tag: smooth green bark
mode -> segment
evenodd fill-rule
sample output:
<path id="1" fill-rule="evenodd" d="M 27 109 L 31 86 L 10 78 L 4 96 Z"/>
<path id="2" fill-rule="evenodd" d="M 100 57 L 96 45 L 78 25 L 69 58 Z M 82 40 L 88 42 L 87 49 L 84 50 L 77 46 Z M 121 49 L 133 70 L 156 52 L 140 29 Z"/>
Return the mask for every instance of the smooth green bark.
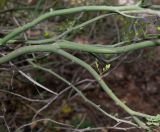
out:
<path id="1" fill-rule="evenodd" d="M 3 45 L 7 43 L 5 42 L 7 42 L 15 37 L 21 33 L 33 27 L 39 23 L 45 20 L 46 20 L 51 17 L 64 15 L 69 14 L 77 13 L 80 12 L 103 11 L 113 12 L 120 13 L 122 11 L 139 10 L 140 10 L 144 9 L 135 5 L 131 5 L 133 6 L 88 6 L 76 7 L 67 9 L 63 9 L 54 11 L 51 11 L 42 15 L 36 19 L 31 22 L 17 28 L 7 35 L 0 41 L 0 45 Z"/>
<path id="2" fill-rule="evenodd" d="M 38 52 L 54 52 L 58 49 L 63 49 L 76 51 L 89 52 L 93 53 L 110 54 L 118 54 L 127 52 L 132 51 L 139 49 L 146 48 L 144 47 L 160 46 L 160 40 L 156 40 L 152 41 L 146 41 L 137 43 L 124 46 L 118 47 L 111 47 L 109 48 L 105 46 L 101 45 L 78 44 L 73 42 L 65 41 L 55 43 L 51 45 L 37 45 L 27 46 L 20 48 L 16 50 L 15 50 L 7 55 L 4 56 L 0 58 L 0 64 L 7 62 L 14 59 L 19 56 L 27 53 Z"/>

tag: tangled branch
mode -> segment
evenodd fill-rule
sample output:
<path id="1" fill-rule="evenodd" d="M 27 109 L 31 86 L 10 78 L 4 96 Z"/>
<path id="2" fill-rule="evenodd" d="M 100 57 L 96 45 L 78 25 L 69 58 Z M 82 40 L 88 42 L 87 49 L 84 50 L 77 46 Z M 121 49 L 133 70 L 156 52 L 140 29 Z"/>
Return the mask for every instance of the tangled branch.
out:
<path id="1" fill-rule="evenodd" d="M 55 53 L 68 59 L 78 64 L 88 71 L 95 79 L 111 99 L 126 112 L 131 115 L 136 122 L 141 127 L 145 129 L 148 129 L 148 127 L 136 117 L 150 118 L 154 118 L 154 116 L 149 115 L 142 113 L 134 111 L 131 109 L 120 100 L 112 91 L 98 74 L 90 65 L 78 58 L 72 55 L 65 51 L 65 50 L 74 51 L 78 51 L 90 53 L 112 54 L 120 54 L 148 47 L 159 46 L 160 46 L 160 39 L 156 39 L 158 40 L 147 40 L 122 46 L 106 46 L 98 44 L 97 45 L 89 44 L 84 44 L 82 45 L 74 42 L 64 41 L 57 41 L 56 43 L 44 45 L 37 45 L 25 46 L 17 49 L 0 58 L 0 64 L 2 64 L 12 60 L 20 56 L 28 53 L 41 52 L 46 52 Z M 137 4 L 138 5 L 126 6 L 85 6 L 66 9 L 59 10 L 55 11 L 51 11 L 41 16 L 29 23 L 15 29 L 10 33 L 0 40 L 0 45 L 2 46 L 6 45 L 9 41 L 29 29 L 33 27 L 39 23 L 51 17 L 82 12 L 104 11 L 111 13 L 116 13 L 122 15 L 126 17 L 136 18 L 140 16 L 134 17 L 133 17 L 127 14 L 136 13 L 134 14 L 144 13 L 156 15 L 160 16 L 160 12 L 159 11 L 152 8 L 144 8 Z M 70 85 L 72 85 L 70 83 L 63 78 L 54 73 L 57 77 L 66 83 Z M 71 86 L 81 95 L 86 101 L 86 98 L 75 88 L 77 87 Z M 76 29 L 89 23 L 93 21 L 89 21 L 89 22 L 75 28 Z M 122 121 L 116 118 L 109 115 L 107 115 L 114 119 L 118 121 Z M 104 17 L 103 15 L 102 17 L 94 19 L 93 20 L 97 20 Z M 89 103 L 93 105 L 92 103 L 87 100 Z"/>

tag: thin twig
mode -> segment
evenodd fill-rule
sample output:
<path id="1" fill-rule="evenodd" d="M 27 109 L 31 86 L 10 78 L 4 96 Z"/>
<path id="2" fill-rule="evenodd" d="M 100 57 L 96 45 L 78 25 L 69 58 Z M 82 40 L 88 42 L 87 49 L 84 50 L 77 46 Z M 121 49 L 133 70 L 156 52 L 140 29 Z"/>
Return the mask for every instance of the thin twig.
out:
<path id="1" fill-rule="evenodd" d="M 59 94 L 51 90 L 39 83 L 33 79 L 28 75 L 23 72 L 24 71 L 18 70 L 18 72 L 30 81 L 34 84 L 43 89 L 55 95 L 57 95 Z"/>

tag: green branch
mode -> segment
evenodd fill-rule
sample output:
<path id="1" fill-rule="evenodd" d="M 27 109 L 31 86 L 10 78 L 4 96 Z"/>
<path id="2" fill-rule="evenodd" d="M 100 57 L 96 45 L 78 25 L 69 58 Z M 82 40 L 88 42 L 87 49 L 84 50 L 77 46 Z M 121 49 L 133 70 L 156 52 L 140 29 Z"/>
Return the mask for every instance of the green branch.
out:
<path id="1" fill-rule="evenodd" d="M 69 14 L 77 13 L 79 12 L 100 11 L 105 11 L 119 13 L 122 11 L 139 10 L 145 10 L 142 8 L 137 6 L 137 5 L 134 5 L 130 6 L 86 6 L 71 8 L 67 9 L 63 9 L 54 11 L 51 11 L 42 15 L 36 19 L 31 22 L 24 25 L 15 29 L 10 33 L 3 38 L 0 42 L 0 46 L 1 45 L 7 44 L 5 43 L 7 42 L 15 37 L 21 33 L 31 28 L 41 22 L 51 17 L 64 15 Z"/>
<path id="2" fill-rule="evenodd" d="M 54 52 L 65 57 L 66 58 L 67 58 L 73 62 L 77 63 L 78 64 L 87 70 L 96 80 L 103 89 L 114 102 L 124 110 L 131 115 L 133 115 L 147 118 L 148 117 L 153 117 L 149 115 L 148 115 L 138 112 L 136 112 L 132 110 L 121 101 L 111 90 L 106 84 L 103 80 L 98 74 L 90 65 L 78 58 L 60 49 L 58 50 L 57 50 Z"/>
<path id="3" fill-rule="evenodd" d="M 101 108 L 101 107 L 97 105 L 86 97 L 80 90 L 67 80 L 61 76 L 50 69 L 42 67 L 41 66 L 34 63 L 30 60 L 29 59 L 29 63 L 35 68 L 49 73 L 65 83 L 70 86 L 77 92 L 79 96 L 81 96 L 83 100 L 95 108 L 101 112 L 105 115 L 114 120 L 117 122 L 121 122 L 136 126 L 137 125 L 129 121 L 124 120 L 117 118 L 114 116 L 106 112 L 102 109 Z"/>
<path id="4" fill-rule="evenodd" d="M 19 42 L 19 43 L 21 42 L 27 44 L 36 44 L 34 45 L 42 44 L 46 44 L 53 43 L 57 40 L 58 40 L 68 34 L 72 32 L 72 31 L 79 30 L 83 29 L 83 28 L 92 23 L 108 16 L 111 15 L 115 14 L 116 13 L 112 13 L 108 14 L 105 14 L 95 17 L 80 24 L 75 26 L 76 27 L 71 27 L 61 34 L 55 37 L 49 38 L 50 39 L 35 40 L 26 40 L 28 41 L 19 40 L 21 41 L 17 40 L 10 40 L 5 44 L 11 44 Z M 4 39 L 0 38 L 0 42 Z"/>
<path id="5" fill-rule="evenodd" d="M 142 123 L 138 123 L 138 124 L 141 128 L 148 129 L 148 127 L 146 125 L 137 118 L 134 116 L 146 117 L 144 118 L 153 117 L 153 116 L 148 115 L 138 112 L 132 110 L 127 106 L 119 99 L 116 96 L 106 84 L 97 73 L 92 67 L 85 62 L 74 56 L 62 50 L 56 50 L 56 53 L 59 54 L 80 65 L 88 71 L 90 72 L 90 73 L 97 81 L 106 93 L 113 99 L 116 104 L 120 106 L 120 107 L 131 115 L 135 117 L 138 121 Z M 100 111 L 107 116 L 117 121 L 117 122 L 121 122 L 133 125 L 136 125 L 131 122 L 119 119 L 107 113 L 97 105 L 85 97 L 82 92 L 68 81 L 56 73 L 49 69 L 44 68 L 38 65 L 37 65 L 31 61 L 29 61 L 35 68 L 48 72 L 53 75 L 57 77 L 59 79 L 63 81 L 67 84 L 71 86 L 85 101 Z M 141 124 L 143 123 L 143 125 Z"/>
<path id="6" fill-rule="evenodd" d="M 71 43 L 71 44 L 64 42 L 60 42 L 53 45 L 44 45 L 28 46 L 20 48 L 12 52 L 5 56 L 0 58 L 0 63 L 2 63 L 6 62 L 23 54 L 33 52 L 53 52 L 61 55 L 75 62 L 83 67 L 91 73 L 91 74 L 98 82 L 104 90 L 115 102 L 118 105 L 130 114 L 132 115 L 144 117 L 149 117 L 151 116 L 142 113 L 136 112 L 127 107 L 122 101 L 117 98 L 114 94 L 108 87 L 105 83 L 95 71 L 92 67 L 83 61 L 62 50 L 59 48 L 65 48 L 77 50 L 82 50 L 83 48 L 83 51 L 96 52 L 97 54 L 97 51 L 101 53 L 121 53 L 122 51 L 125 52 L 131 50 L 135 50 L 136 48 L 134 47 L 138 46 L 138 48 L 141 48 L 147 45 L 144 44 L 147 44 L 148 46 L 155 45 L 155 42 L 150 41 L 146 41 L 148 42 L 145 42 L 137 44 L 125 46 L 113 48 L 104 48 L 103 46 L 93 46 L 93 45 L 90 47 L 90 45 L 75 45 Z M 92 48 L 94 49 L 88 49 L 91 48 Z M 96 47 L 94 48 L 92 47 Z M 85 49 L 86 47 L 87 49 Z M 159 46 L 159 43 L 158 44 Z M 125 50 L 122 50 L 123 49 Z M 127 50 L 128 49 L 130 50 Z"/>
<path id="7" fill-rule="evenodd" d="M 117 13 L 126 17 L 136 18 L 138 17 L 131 16 L 126 14 L 131 13 L 140 13 L 151 14 L 160 16 L 160 12 L 158 10 L 154 10 L 149 8 L 143 8 L 139 5 L 133 5 L 129 6 L 84 6 L 71 8 L 67 9 L 63 9 L 52 11 L 49 12 L 42 15 L 36 19 L 31 22 L 19 27 L 15 29 L 7 35 L 2 39 L 0 41 L 0 45 L 4 45 L 10 40 L 14 38 L 23 32 L 24 32 L 29 29 L 33 27 L 39 23 L 51 17 L 64 15 L 76 13 L 81 12 L 87 12 L 102 11 L 106 11 L 111 13 L 112 12 Z"/>
<path id="8" fill-rule="evenodd" d="M 88 52 L 94 53 L 109 54 L 118 54 L 127 52 L 132 51 L 139 49 L 146 48 L 144 47 L 160 46 L 160 40 L 156 40 L 152 41 L 146 41 L 133 44 L 119 47 L 109 47 L 101 45 L 96 45 L 78 44 L 73 42 L 65 41 L 55 43 L 51 45 L 38 45 L 26 46 L 13 51 L 7 55 L 4 56 L 0 58 L 0 64 L 7 62 L 13 59 L 14 59 L 19 56 L 27 53 L 38 52 L 54 52 L 58 49 L 65 49 L 77 51 Z"/>
<path id="9" fill-rule="evenodd" d="M 56 42 L 54 41 L 58 40 L 68 34 L 76 30 L 80 30 L 87 26 L 88 25 L 94 22 L 106 17 L 110 15 L 113 15 L 113 13 L 109 13 L 111 14 L 105 14 L 95 17 L 80 24 L 75 26 L 76 27 L 71 27 L 61 34 L 55 37 L 47 39 L 41 40 L 31 40 L 24 42 L 27 44 L 46 44 Z"/>

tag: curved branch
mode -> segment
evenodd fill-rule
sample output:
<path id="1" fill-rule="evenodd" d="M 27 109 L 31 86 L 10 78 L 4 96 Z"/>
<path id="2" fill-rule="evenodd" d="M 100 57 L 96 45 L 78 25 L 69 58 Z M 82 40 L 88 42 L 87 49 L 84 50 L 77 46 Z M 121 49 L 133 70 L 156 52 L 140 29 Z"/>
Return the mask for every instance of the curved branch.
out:
<path id="1" fill-rule="evenodd" d="M 116 117 L 106 112 L 102 109 L 101 108 L 101 107 L 97 105 L 86 97 L 79 89 L 63 77 L 56 73 L 50 69 L 49 69 L 42 67 L 41 66 L 36 64 L 29 60 L 29 64 L 30 62 L 32 66 L 37 69 L 47 72 L 56 77 L 60 80 L 72 87 L 79 95 L 80 96 L 81 96 L 83 100 L 95 108 L 100 111 L 105 115 L 109 117 L 117 122 L 121 122 L 136 126 L 135 124 L 129 121 L 123 120 Z"/>
<path id="2" fill-rule="evenodd" d="M 75 13 L 81 12 L 98 11 L 105 11 L 119 13 L 121 11 L 139 10 L 144 10 L 144 9 L 136 5 L 131 5 L 133 6 L 87 6 L 77 7 L 66 9 L 62 9 L 54 11 L 51 11 L 42 15 L 36 19 L 31 22 L 24 25 L 15 29 L 10 33 L 3 38 L 0 42 L 0 45 L 3 45 L 11 39 L 15 37 L 21 33 L 29 29 L 30 28 L 31 28 L 37 24 L 51 17 L 63 15 Z"/>
<path id="3" fill-rule="evenodd" d="M 147 118 L 148 117 L 152 117 L 152 116 L 138 112 L 134 111 L 131 109 L 120 100 L 112 91 L 106 84 L 103 80 L 93 68 L 88 64 L 82 60 L 68 53 L 63 50 L 59 49 L 60 50 L 57 50 L 54 52 L 65 57 L 66 58 L 67 58 L 72 61 L 78 64 L 84 68 L 92 75 L 102 88 L 115 103 L 128 113 L 133 116 L 138 116 Z"/>
<path id="4" fill-rule="evenodd" d="M 37 44 L 35 45 L 40 44 L 46 44 L 53 43 L 66 35 L 74 31 L 79 29 L 80 30 L 87 26 L 88 25 L 94 22 L 104 18 L 110 15 L 112 15 L 116 13 L 111 13 L 109 14 L 105 14 L 95 17 L 80 24 L 74 27 L 71 27 L 61 34 L 55 37 L 47 39 L 39 40 L 31 40 L 24 42 L 27 44 Z"/>
<path id="5" fill-rule="evenodd" d="M 38 52 L 56 52 L 57 49 L 65 49 L 77 51 L 88 52 L 94 53 L 109 54 L 118 54 L 127 52 L 143 48 L 148 47 L 156 46 L 160 46 L 160 40 L 155 40 L 153 41 L 146 41 L 133 44 L 119 47 L 107 47 L 103 45 L 99 45 L 79 44 L 73 42 L 65 41 L 55 43 L 51 45 L 38 45 L 26 46 L 18 49 L 0 58 L 0 64 L 7 62 L 19 56 L 27 53 Z"/>

